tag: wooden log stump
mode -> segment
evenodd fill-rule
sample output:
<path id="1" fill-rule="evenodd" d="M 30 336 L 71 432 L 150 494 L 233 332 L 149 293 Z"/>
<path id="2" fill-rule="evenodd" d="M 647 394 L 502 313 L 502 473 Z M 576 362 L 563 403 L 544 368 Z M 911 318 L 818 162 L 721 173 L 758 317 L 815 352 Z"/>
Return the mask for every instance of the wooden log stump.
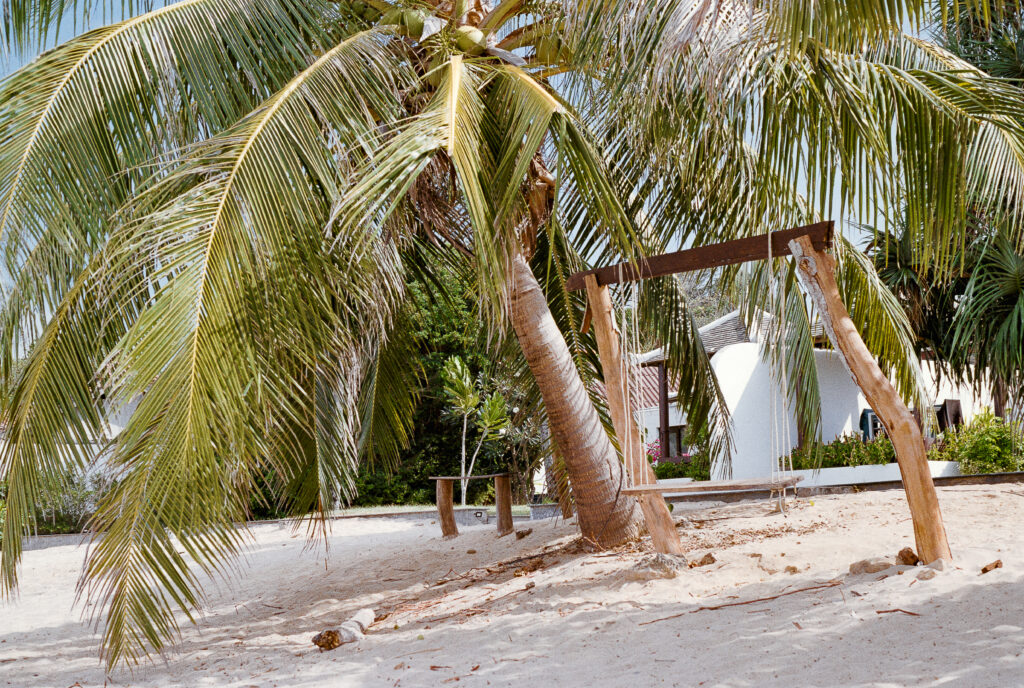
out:
<path id="1" fill-rule="evenodd" d="M 458 536 L 459 534 L 454 515 L 453 486 L 454 480 L 442 479 L 436 479 L 436 498 L 438 513 L 444 539 L 450 539 Z"/>
<path id="2" fill-rule="evenodd" d="M 609 409 L 616 435 L 619 440 L 623 458 L 628 474 L 635 483 L 656 483 L 656 477 L 647 459 L 636 423 L 628 406 L 629 394 L 627 369 L 621 351 L 618 334 L 614 323 L 612 302 L 607 286 L 599 285 L 595 275 L 587 274 L 585 281 L 593 325 L 603 372 Z M 649 494 L 638 497 L 655 550 L 662 553 L 683 554 L 683 548 L 667 505 L 660 495 Z"/>
<path id="3" fill-rule="evenodd" d="M 512 533 L 514 529 L 511 507 L 512 499 L 510 479 L 508 475 L 499 475 L 494 477 L 495 483 L 495 492 L 498 538 Z"/>
<path id="4" fill-rule="evenodd" d="M 841 299 L 834 273 L 834 262 L 830 255 L 817 251 L 808 237 L 802 236 L 789 241 L 790 249 L 797 262 L 797 276 L 802 286 L 815 303 L 826 331 L 836 351 L 882 423 L 894 447 L 912 519 L 918 555 L 926 565 L 940 558 L 952 560 L 936 492 L 928 463 L 922 434 L 914 418 L 867 348 Z"/>

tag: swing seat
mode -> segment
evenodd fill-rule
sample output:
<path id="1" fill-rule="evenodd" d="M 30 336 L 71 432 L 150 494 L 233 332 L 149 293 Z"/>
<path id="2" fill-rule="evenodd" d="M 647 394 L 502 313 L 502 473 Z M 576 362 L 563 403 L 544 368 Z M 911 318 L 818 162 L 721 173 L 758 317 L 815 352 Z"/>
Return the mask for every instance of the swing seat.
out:
<path id="1" fill-rule="evenodd" d="M 663 483 L 635 485 L 621 489 L 622 494 L 637 496 L 648 494 L 699 493 L 708 492 L 729 492 L 751 490 L 769 490 L 773 492 L 780 491 L 794 486 L 804 478 L 800 476 L 787 477 L 714 481 L 699 481 L 672 485 Z"/>

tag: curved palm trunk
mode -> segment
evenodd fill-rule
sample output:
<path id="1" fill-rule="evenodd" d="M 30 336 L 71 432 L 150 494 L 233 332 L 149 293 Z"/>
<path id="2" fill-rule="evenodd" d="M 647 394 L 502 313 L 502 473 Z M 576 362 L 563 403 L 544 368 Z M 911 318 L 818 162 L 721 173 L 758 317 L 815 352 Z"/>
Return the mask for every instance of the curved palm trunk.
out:
<path id="1" fill-rule="evenodd" d="M 642 517 L 637 501 L 618 492 L 626 485 L 623 467 L 580 378 L 566 343 L 553 318 L 542 290 L 524 257 L 519 254 L 513 264 L 512 322 L 526 360 L 540 389 L 548 416 L 551 435 L 564 459 L 575 499 L 580 529 L 584 537 L 602 546 L 612 546 L 636 537 L 641 529 Z"/>

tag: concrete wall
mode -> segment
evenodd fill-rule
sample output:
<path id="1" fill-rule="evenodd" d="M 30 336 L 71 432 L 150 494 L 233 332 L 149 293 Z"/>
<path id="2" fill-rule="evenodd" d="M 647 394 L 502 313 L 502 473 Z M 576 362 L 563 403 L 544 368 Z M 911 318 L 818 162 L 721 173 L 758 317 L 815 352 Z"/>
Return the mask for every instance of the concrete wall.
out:
<path id="1" fill-rule="evenodd" d="M 867 484 L 881 482 L 893 482 L 902 480 L 898 464 L 891 463 L 882 465 L 867 465 L 847 467 L 825 468 L 818 471 L 806 470 L 793 471 L 793 477 L 798 476 L 804 479 L 796 486 L 802 488 L 808 487 L 855 484 Z M 928 464 L 932 477 L 948 477 L 961 475 L 958 463 L 949 461 L 929 461 Z"/>

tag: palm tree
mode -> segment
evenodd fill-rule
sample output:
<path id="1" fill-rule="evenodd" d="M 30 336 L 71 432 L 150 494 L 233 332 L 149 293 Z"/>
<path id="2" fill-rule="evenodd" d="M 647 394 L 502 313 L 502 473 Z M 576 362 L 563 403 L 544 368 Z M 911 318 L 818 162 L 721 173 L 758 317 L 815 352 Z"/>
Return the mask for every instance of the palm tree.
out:
<path id="1" fill-rule="evenodd" d="M 499 347 L 514 333 L 571 481 L 581 532 L 596 544 L 615 544 L 639 532 L 639 509 L 620 493 L 624 469 L 591 395 L 595 364 L 578 329 L 583 303 L 563 288 L 566 275 L 592 259 L 629 259 L 672 243 L 715 241 L 804 221 L 822 210 L 839 179 L 845 199 L 908 205 L 939 256 L 955 229 L 961 188 L 986 181 L 958 167 L 975 136 L 1006 149 L 1018 105 L 1002 87 L 893 27 L 894 16 L 876 16 L 859 4 L 806 18 L 797 3 L 758 7 L 670 2 L 539 3 L 419 2 L 324 3 L 319 0 L 185 0 L 82 35 L 39 56 L 0 85 L 0 241 L 4 266 L 0 350 L 7 441 L 0 455 L 0 475 L 9 486 L 0 583 L 14 588 L 22 533 L 39 490 L 93 461 L 97 443 L 118 484 L 99 509 L 81 592 L 106 602 L 105 658 L 135 663 L 176 633 L 175 608 L 191 614 L 201 600 L 195 570 L 221 574 L 246 540 L 242 522 L 255 476 L 274 475 L 292 513 L 320 515 L 351 493 L 353 468 L 359 460 L 392 460 L 408 437 L 417 373 L 409 364 L 407 276 L 443 258 L 473 274 L 482 316 Z M 638 288 L 638 311 L 664 342 L 692 418 L 711 417 L 720 450 L 728 445 L 723 405 L 677 280 L 653 280 Z M 915 381 L 906 321 L 863 257 L 841 245 L 843 286 L 866 339 L 910 396 Z M 795 291 L 789 265 L 759 267 L 759 275 L 784 297 L 771 300 L 801 325 L 778 333 L 794 340 L 778 364 L 808 370 L 809 314 Z M 8 1 L 5 36 L 15 45 L 46 34 L 60 5 Z M 126 428 L 110 442 L 103 440 L 108 417 L 133 408 Z M 919 4 L 889 4 L 884 11 L 920 15 Z M 801 179 L 821 180 L 820 187 L 801 189 Z"/>
<path id="2" fill-rule="evenodd" d="M 1024 251 L 1003 233 L 998 233 L 983 245 L 954 318 L 952 332 L 954 364 L 963 371 L 963 376 L 979 387 L 987 382 L 992 384 L 996 415 L 1003 416 L 1007 399 L 1019 400 L 1024 392 Z"/>
<path id="3" fill-rule="evenodd" d="M 943 276 L 931 264 L 918 261 L 914 243 L 919 236 L 903 223 L 895 232 L 877 232 L 867 248 L 880 278 L 898 299 L 913 330 L 917 356 L 933 358 L 939 372 L 950 372 L 947 364 L 954 359 L 953 324 L 958 304 L 963 295 L 976 259 L 973 242 L 955 261 L 960 270 Z M 976 235 L 975 222 L 970 222 L 971 232 Z"/>

